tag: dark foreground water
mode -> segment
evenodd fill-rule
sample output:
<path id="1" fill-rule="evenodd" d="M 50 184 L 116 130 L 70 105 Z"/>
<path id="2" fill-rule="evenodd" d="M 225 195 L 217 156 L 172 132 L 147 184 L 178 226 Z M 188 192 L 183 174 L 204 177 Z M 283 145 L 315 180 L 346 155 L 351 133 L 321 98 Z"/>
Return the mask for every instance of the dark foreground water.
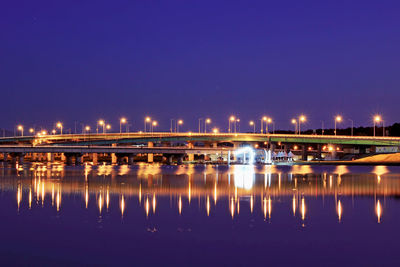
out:
<path id="1" fill-rule="evenodd" d="M 290 166 L 275 167 L 271 166 L 161 166 L 157 165 L 65 167 L 54 165 L 3 166 L 0 170 L 0 259 L 2 265 L 55 265 L 75 266 L 79 265 L 194 266 L 280 265 L 293 266 L 400 266 L 400 167 Z"/>

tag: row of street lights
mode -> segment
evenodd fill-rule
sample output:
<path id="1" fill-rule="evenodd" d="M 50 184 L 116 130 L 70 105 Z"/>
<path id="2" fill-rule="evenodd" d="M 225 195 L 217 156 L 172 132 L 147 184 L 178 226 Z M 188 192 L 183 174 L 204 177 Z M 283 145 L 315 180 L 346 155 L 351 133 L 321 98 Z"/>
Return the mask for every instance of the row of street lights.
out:
<path id="1" fill-rule="evenodd" d="M 293 118 L 291 122 L 294 126 L 295 134 L 301 134 L 301 124 L 307 121 L 306 115 L 301 115 L 297 118 Z M 275 131 L 275 124 L 271 117 L 264 116 L 260 119 L 261 125 L 260 133 L 263 133 L 265 124 L 266 133 L 269 133 L 268 125 L 273 124 L 273 134 Z M 158 126 L 158 122 L 147 116 L 144 120 L 144 132 L 148 131 L 153 132 L 155 127 Z M 229 117 L 228 132 L 231 133 L 237 133 L 237 124 L 240 123 L 240 119 L 233 115 Z M 383 129 L 383 136 L 385 136 L 385 127 L 381 115 L 375 115 L 373 119 L 374 126 L 373 129 L 373 135 L 376 136 L 376 126 L 380 123 L 382 123 Z M 171 119 L 171 123 L 170 132 L 179 132 L 179 127 L 184 123 L 182 119 Z M 102 127 L 103 133 L 111 129 L 111 125 L 106 123 L 102 118 L 101 120 L 97 121 L 96 128 L 96 133 L 99 133 L 99 126 Z M 211 123 L 211 118 L 199 118 L 199 134 L 201 131 L 202 121 L 204 121 L 204 133 L 207 133 L 207 125 Z M 344 118 L 340 115 L 334 116 L 334 135 L 337 136 L 337 124 L 342 122 Z M 122 125 L 126 124 L 126 132 L 128 132 L 128 120 L 124 117 L 122 117 L 119 122 L 120 129 L 120 133 L 122 133 Z M 60 134 L 63 134 L 63 125 L 60 121 L 54 125 L 60 130 Z M 21 132 L 21 136 L 24 136 L 24 129 L 23 125 L 17 125 L 17 131 Z M 253 127 L 253 133 L 256 133 L 256 124 L 252 119 L 248 124 Z M 90 126 L 86 125 L 84 129 L 86 133 L 90 133 Z M 35 134 L 35 129 L 30 127 L 29 133 L 33 135 Z M 353 132 L 354 124 L 353 120 L 349 119 L 352 123 L 351 134 L 353 137 Z M 42 130 L 37 134 L 46 135 L 48 131 Z M 212 133 L 217 133 L 220 131 L 216 128 L 212 128 Z M 56 134 L 57 130 L 53 129 L 51 134 Z M 322 135 L 325 130 L 322 123 Z"/>

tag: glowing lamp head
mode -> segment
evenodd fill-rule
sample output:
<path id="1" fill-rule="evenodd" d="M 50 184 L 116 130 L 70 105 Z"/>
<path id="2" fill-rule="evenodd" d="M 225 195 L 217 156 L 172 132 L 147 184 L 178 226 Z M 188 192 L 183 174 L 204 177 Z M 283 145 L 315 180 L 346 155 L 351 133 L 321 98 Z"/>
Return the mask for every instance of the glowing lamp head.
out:
<path id="1" fill-rule="evenodd" d="M 235 116 L 231 116 L 230 119 L 230 121 L 235 121 Z"/>
<path id="2" fill-rule="evenodd" d="M 56 132 L 55 128 L 54 130 L 53 128 L 52 133 L 55 134 Z"/>
<path id="3" fill-rule="evenodd" d="M 341 122 L 342 121 L 342 117 L 340 116 L 336 116 L 335 120 L 338 122 Z"/>
<path id="4" fill-rule="evenodd" d="M 44 130 L 40 133 L 43 135 L 46 135 L 47 133 L 48 132 Z"/>
<path id="5" fill-rule="evenodd" d="M 90 126 L 86 126 L 85 129 L 86 131 L 90 131 Z"/>
<path id="6" fill-rule="evenodd" d="M 23 130 L 23 126 L 22 125 L 18 125 L 17 128 L 20 132 L 21 131 Z"/>
<path id="7" fill-rule="evenodd" d="M 151 120 L 151 118 L 150 117 L 146 117 L 145 120 L 146 122 L 150 122 Z"/>
<path id="8" fill-rule="evenodd" d="M 296 124 L 297 123 L 296 119 L 292 119 L 291 122 L 292 124 Z"/>
<path id="9" fill-rule="evenodd" d="M 209 118 L 207 118 L 206 121 L 207 124 L 211 123 L 211 119 Z"/>
<path id="10" fill-rule="evenodd" d="M 98 123 L 99 125 L 103 126 L 105 124 L 104 120 L 99 120 Z"/>
<path id="11" fill-rule="evenodd" d="M 374 117 L 374 121 L 378 123 L 382 120 L 381 117 L 382 116 L 377 115 Z"/>
<path id="12" fill-rule="evenodd" d="M 268 118 L 265 116 L 261 119 L 264 121 L 267 121 Z"/>
<path id="13" fill-rule="evenodd" d="M 218 133 L 220 131 L 216 128 L 214 128 L 213 131 L 214 134 Z"/>
<path id="14" fill-rule="evenodd" d="M 34 131 L 33 127 L 32 129 L 31 127 L 29 130 L 30 133 L 33 133 Z"/>
<path id="15" fill-rule="evenodd" d="M 306 117 L 303 115 L 300 116 L 300 121 L 303 122 L 307 121 L 306 120 Z"/>
<path id="16" fill-rule="evenodd" d="M 250 121 L 249 124 L 249 125 L 253 126 L 254 125 L 254 121 Z"/>
<path id="17" fill-rule="evenodd" d="M 120 121 L 123 125 L 124 124 L 127 122 L 127 119 L 125 118 L 121 118 Z"/>
<path id="18" fill-rule="evenodd" d="M 159 125 L 158 124 L 158 122 L 157 121 L 153 121 L 152 125 L 155 126 Z"/>
<path id="19" fill-rule="evenodd" d="M 183 124 L 183 120 L 178 120 L 178 124 L 181 125 Z"/>
<path id="20" fill-rule="evenodd" d="M 267 120 L 268 123 L 271 123 L 272 121 L 271 117 L 270 119 L 269 117 Z"/>
<path id="21" fill-rule="evenodd" d="M 106 129 L 111 129 L 111 125 L 109 124 L 107 124 L 106 127 Z"/>
<path id="22" fill-rule="evenodd" d="M 62 123 L 60 122 L 59 121 L 56 125 L 57 128 L 62 128 Z"/>

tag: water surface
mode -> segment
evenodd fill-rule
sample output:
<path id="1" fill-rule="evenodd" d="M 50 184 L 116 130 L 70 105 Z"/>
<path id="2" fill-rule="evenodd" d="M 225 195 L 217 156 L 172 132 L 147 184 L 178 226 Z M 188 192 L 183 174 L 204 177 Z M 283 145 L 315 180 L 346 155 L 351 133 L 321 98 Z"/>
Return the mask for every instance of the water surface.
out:
<path id="1" fill-rule="evenodd" d="M 33 164 L 21 166 L 3 166 L 0 170 L 0 224 L 2 231 L 0 253 L 3 264 L 42 265 L 153 265 L 171 266 L 182 265 L 248 265 L 253 264 L 272 265 L 366 266 L 399 265 L 400 215 L 400 168 L 379 166 L 202 166 L 164 166 L 160 165 L 114 166 L 110 165 L 71 167 L 56 164 L 50 165 Z"/>

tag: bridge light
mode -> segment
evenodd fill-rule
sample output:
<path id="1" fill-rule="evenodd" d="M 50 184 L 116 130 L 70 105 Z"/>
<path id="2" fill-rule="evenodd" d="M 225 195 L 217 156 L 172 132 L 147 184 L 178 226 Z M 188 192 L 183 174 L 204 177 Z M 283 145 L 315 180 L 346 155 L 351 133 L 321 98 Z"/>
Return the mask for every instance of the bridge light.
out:
<path id="1" fill-rule="evenodd" d="M 211 123 L 211 119 L 209 118 L 207 118 L 205 122 L 208 124 L 210 124 Z"/>
<path id="2" fill-rule="evenodd" d="M 220 131 L 216 128 L 214 128 L 213 131 L 214 134 L 216 134 Z"/>
<path id="3" fill-rule="evenodd" d="M 153 126 L 157 126 L 158 122 L 157 121 L 153 121 L 152 124 Z"/>
<path id="4" fill-rule="evenodd" d="M 301 115 L 300 118 L 299 118 L 301 122 L 305 122 L 306 121 L 306 117 L 303 115 Z"/>
<path id="5" fill-rule="evenodd" d="M 111 129 L 111 125 L 109 124 L 108 124 L 106 125 L 106 129 L 109 129 L 107 130 Z"/>
<path id="6" fill-rule="evenodd" d="M 18 125 L 18 130 L 21 131 L 23 130 L 23 126 L 22 125 Z"/>
<path id="7" fill-rule="evenodd" d="M 85 129 L 88 133 L 90 130 L 90 126 L 86 126 Z"/>
<path id="8" fill-rule="evenodd" d="M 178 124 L 181 125 L 183 124 L 183 120 L 178 120 Z"/>
<path id="9" fill-rule="evenodd" d="M 99 120 L 98 123 L 99 125 L 103 126 L 105 124 L 104 120 Z"/>
<path id="10" fill-rule="evenodd" d="M 342 117 L 339 115 L 337 116 L 335 117 L 337 118 L 335 118 L 337 122 L 341 122 L 342 121 Z"/>
<path id="11" fill-rule="evenodd" d="M 292 119 L 291 122 L 292 124 L 296 124 L 297 123 L 296 119 Z"/>
<path id="12" fill-rule="evenodd" d="M 146 117 L 145 120 L 146 122 L 150 122 L 151 120 L 151 118 L 150 117 Z"/>
<path id="13" fill-rule="evenodd" d="M 120 121 L 123 125 L 124 124 L 127 122 L 127 119 L 123 117 L 123 118 L 120 119 Z"/>
<path id="14" fill-rule="evenodd" d="M 31 129 L 30 127 L 29 132 L 33 134 L 34 133 L 34 129 L 32 127 Z"/>
<path id="15" fill-rule="evenodd" d="M 231 122 L 235 121 L 235 116 L 231 116 L 230 119 L 230 121 L 233 121 Z"/>
<path id="16" fill-rule="evenodd" d="M 250 121 L 249 124 L 249 125 L 253 126 L 254 125 L 254 121 Z"/>
<path id="17" fill-rule="evenodd" d="M 381 116 L 377 115 L 374 117 L 374 121 L 378 123 L 381 121 Z"/>
<path id="18" fill-rule="evenodd" d="M 55 133 L 56 135 L 56 130 L 54 128 L 52 131 L 53 136 Z"/>

